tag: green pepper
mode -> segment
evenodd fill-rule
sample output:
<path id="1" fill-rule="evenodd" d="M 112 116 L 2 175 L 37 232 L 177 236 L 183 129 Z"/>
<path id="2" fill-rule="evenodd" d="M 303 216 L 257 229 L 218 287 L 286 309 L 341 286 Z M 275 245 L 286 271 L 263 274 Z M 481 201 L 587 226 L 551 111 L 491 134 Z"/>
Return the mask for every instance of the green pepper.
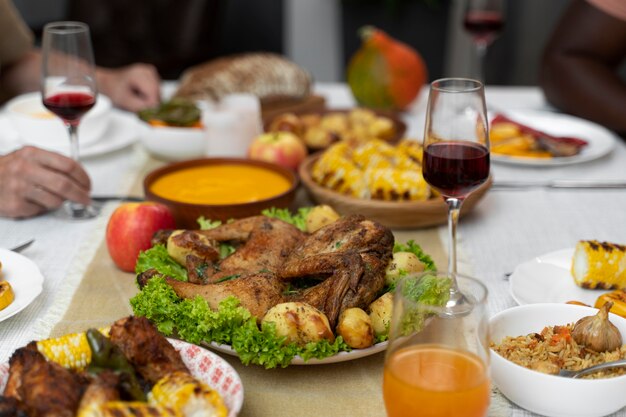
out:
<path id="1" fill-rule="evenodd" d="M 173 99 L 167 102 L 161 103 L 158 107 L 145 109 L 138 112 L 138 117 L 148 123 L 152 120 L 160 120 L 170 126 L 186 127 L 191 126 L 198 122 L 201 117 L 201 113 L 198 107 L 192 102 L 180 99 Z"/>
<path id="2" fill-rule="evenodd" d="M 88 373 L 97 374 L 105 370 L 111 370 L 120 376 L 120 383 L 121 387 L 133 400 L 140 401 L 146 401 L 146 396 L 139 382 L 133 366 L 128 361 L 121 350 L 100 332 L 95 329 L 90 329 L 85 333 L 92 353 L 92 359 L 90 364 L 87 369 Z"/>

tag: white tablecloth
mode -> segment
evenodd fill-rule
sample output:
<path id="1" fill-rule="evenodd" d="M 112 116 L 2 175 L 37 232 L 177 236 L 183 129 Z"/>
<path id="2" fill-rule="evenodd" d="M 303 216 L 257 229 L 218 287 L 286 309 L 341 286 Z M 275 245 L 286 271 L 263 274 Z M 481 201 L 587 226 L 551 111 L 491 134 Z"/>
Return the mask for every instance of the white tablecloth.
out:
<path id="1" fill-rule="evenodd" d="M 626 243 L 626 190 L 534 190 L 519 191 L 491 191 L 469 216 L 462 219 L 459 228 L 459 256 L 463 262 L 462 269 L 483 280 L 489 287 L 489 309 L 492 314 L 514 305 L 505 276 L 520 263 L 555 250 L 571 247 L 580 239 L 594 239 Z M 52 213 L 30 220 L 0 219 L 0 247 L 9 247 L 31 238 L 37 241 L 23 253 L 40 267 L 45 277 L 43 293 L 28 307 L 15 316 L 0 323 L 0 362 L 6 361 L 13 350 L 31 340 L 45 337 L 62 314 L 98 244 L 102 241 L 107 218 L 115 204 L 109 204 L 100 218 L 86 221 L 67 221 Z M 598 160 L 570 166 L 543 168 L 511 166 L 492 163 L 492 173 L 496 180 L 601 179 L 605 178 L 626 179 L 626 142 L 616 136 L 616 146 L 611 154 Z M 87 159 L 84 163 L 92 179 L 94 194 L 124 194 L 145 162 L 146 156 L 138 144 L 133 147 Z M 488 87 L 487 92 L 488 107 L 499 109 L 527 109 L 553 111 L 546 104 L 540 91 L 531 87 Z M 409 126 L 407 137 L 421 138 L 427 93 L 424 89 L 419 99 L 404 117 Z M 326 96 L 330 107 L 346 107 L 352 104 L 351 96 L 346 86 L 334 84 L 316 85 L 317 92 Z M 507 416 L 532 415 L 503 400 L 490 408 L 490 415 Z M 623 410 L 616 415 L 626 416 Z"/>

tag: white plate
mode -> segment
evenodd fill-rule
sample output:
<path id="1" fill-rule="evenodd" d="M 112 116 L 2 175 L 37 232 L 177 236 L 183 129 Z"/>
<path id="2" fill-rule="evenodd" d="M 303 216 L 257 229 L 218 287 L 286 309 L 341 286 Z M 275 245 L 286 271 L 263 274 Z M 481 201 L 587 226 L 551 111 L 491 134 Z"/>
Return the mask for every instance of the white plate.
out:
<path id="1" fill-rule="evenodd" d="M 134 143 L 138 138 L 138 121 L 135 115 L 130 113 L 113 109 L 111 115 L 111 120 L 106 130 L 98 140 L 80 147 L 80 158 L 89 158 L 122 149 Z M 0 117 L 0 153 L 7 153 L 25 146 L 20 142 L 18 134 L 6 118 L 6 114 Z M 45 148 L 47 149 L 69 155 L 69 138 L 67 146 L 51 146 Z"/>
<path id="2" fill-rule="evenodd" d="M 353 360 L 372 355 L 384 351 L 388 345 L 388 341 L 385 341 L 364 349 L 354 349 L 349 352 L 340 352 L 332 356 L 319 360 L 321 359 L 312 358 L 306 361 L 304 361 L 301 357 L 297 356 L 291 361 L 290 365 L 319 365 L 335 363 Z M 233 356 L 238 356 L 237 352 L 233 350 L 230 345 L 222 345 L 212 342 L 208 346 L 216 351 Z"/>
<path id="3" fill-rule="evenodd" d="M 4 280 L 8 281 L 14 291 L 15 297 L 14 301 L 7 307 L 0 311 L 0 322 L 9 318 L 18 313 L 29 305 L 42 291 L 42 286 L 44 278 L 36 264 L 24 256 L 12 251 L 4 249 L 0 249 L 0 261 L 2 265 L 0 272 L 0 281 Z"/>
<path id="4" fill-rule="evenodd" d="M 566 136 L 579 138 L 584 140 L 588 143 L 579 154 L 571 157 L 539 158 L 528 158 L 491 154 L 491 160 L 497 162 L 518 165 L 543 166 L 557 166 L 581 163 L 599 158 L 612 151 L 616 142 L 616 136 L 609 130 L 597 124 L 575 117 L 559 113 L 523 110 L 502 113 L 507 117 L 519 123 L 555 136 Z"/>
<path id="5" fill-rule="evenodd" d="M 520 305 L 538 303 L 563 303 L 574 300 L 593 306 L 597 298 L 607 290 L 599 290 L 584 289 L 576 285 L 570 271 L 571 264 L 575 248 L 570 248 L 549 253 L 523 263 L 516 267 L 510 278 L 510 292 L 515 301 Z"/>
<path id="6" fill-rule="evenodd" d="M 210 386 L 218 392 L 222 398 L 229 411 L 228 417 L 235 417 L 240 411 L 243 403 L 244 395 L 243 386 L 240 377 L 231 365 L 221 358 L 213 353 L 203 348 L 179 340 L 171 339 L 167 339 L 180 354 L 183 361 L 193 376 L 197 378 Z M 8 376 L 9 366 L 8 362 L 0 365 L 0 393 L 4 391 Z"/>

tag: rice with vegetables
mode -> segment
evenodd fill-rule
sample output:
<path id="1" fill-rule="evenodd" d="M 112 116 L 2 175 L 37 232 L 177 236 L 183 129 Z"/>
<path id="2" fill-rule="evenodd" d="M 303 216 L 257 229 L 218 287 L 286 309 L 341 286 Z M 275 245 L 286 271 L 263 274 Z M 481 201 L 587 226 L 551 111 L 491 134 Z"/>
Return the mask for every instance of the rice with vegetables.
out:
<path id="1" fill-rule="evenodd" d="M 587 348 L 583 345 L 577 343 L 572 336 L 573 323 L 563 326 L 556 325 L 546 327 L 539 333 L 533 333 L 523 336 L 513 337 L 509 336 L 505 338 L 498 344 L 492 343 L 491 348 L 504 358 L 527 368 L 549 374 L 558 374 L 560 369 L 573 370 L 578 370 L 594 365 L 626 358 L 626 345 L 613 350 L 599 353 Z M 615 368 L 593 373 L 582 378 L 593 379 L 613 377 L 626 374 L 626 368 Z"/>

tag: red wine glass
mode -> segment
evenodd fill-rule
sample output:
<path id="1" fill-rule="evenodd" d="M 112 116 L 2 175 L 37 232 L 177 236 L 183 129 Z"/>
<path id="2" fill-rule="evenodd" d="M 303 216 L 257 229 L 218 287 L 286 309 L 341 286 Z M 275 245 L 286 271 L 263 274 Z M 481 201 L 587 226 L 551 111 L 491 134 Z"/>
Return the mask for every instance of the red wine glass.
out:
<path id="1" fill-rule="evenodd" d="M 41 87 L 44 106 L 62 120 L 69 133 L 71 158 L 79 162 L 78 127 L 82 116 L 86 113 L 95 105 L 97 94 L 94 60 L 88 26 L 80 22 L 55 22 L 45 25 L 43 33 L 42 46 L 42 82 Z M 68 201 L 65 206 L 71 218 L 90 218 L 97 215 L 97 211 L 94 207 Z"/>
<path id="2" fill-rule="evenodd" d="M 503 0 L 467 0 L 463 20 L 464 29 L 471 35 L 476 52 L 476 72 L 475 76 L 484 83 L 485 81 L 484 65 L 487 49 L 499 35 L 504 25 L 504 7 Z"/>
<path id="3" fill-rule="evenodd" d="M 456 229 L 461 206 L 466 197 L 483 184 L 489 178 L 490 164 L 488 123 L 483 83 L 476 80 L 460 78 L 439 79 L 431 83 L 428 101 L 424 136 L 423 177 L 430 186 L 441 194 L 448 207 L 449 250 L 448 263 L 448 272 L 452 278 L 457 274 L 456 240 Z M 455 297 L 451 295 L 451 303 L 456 302 Z"/>

